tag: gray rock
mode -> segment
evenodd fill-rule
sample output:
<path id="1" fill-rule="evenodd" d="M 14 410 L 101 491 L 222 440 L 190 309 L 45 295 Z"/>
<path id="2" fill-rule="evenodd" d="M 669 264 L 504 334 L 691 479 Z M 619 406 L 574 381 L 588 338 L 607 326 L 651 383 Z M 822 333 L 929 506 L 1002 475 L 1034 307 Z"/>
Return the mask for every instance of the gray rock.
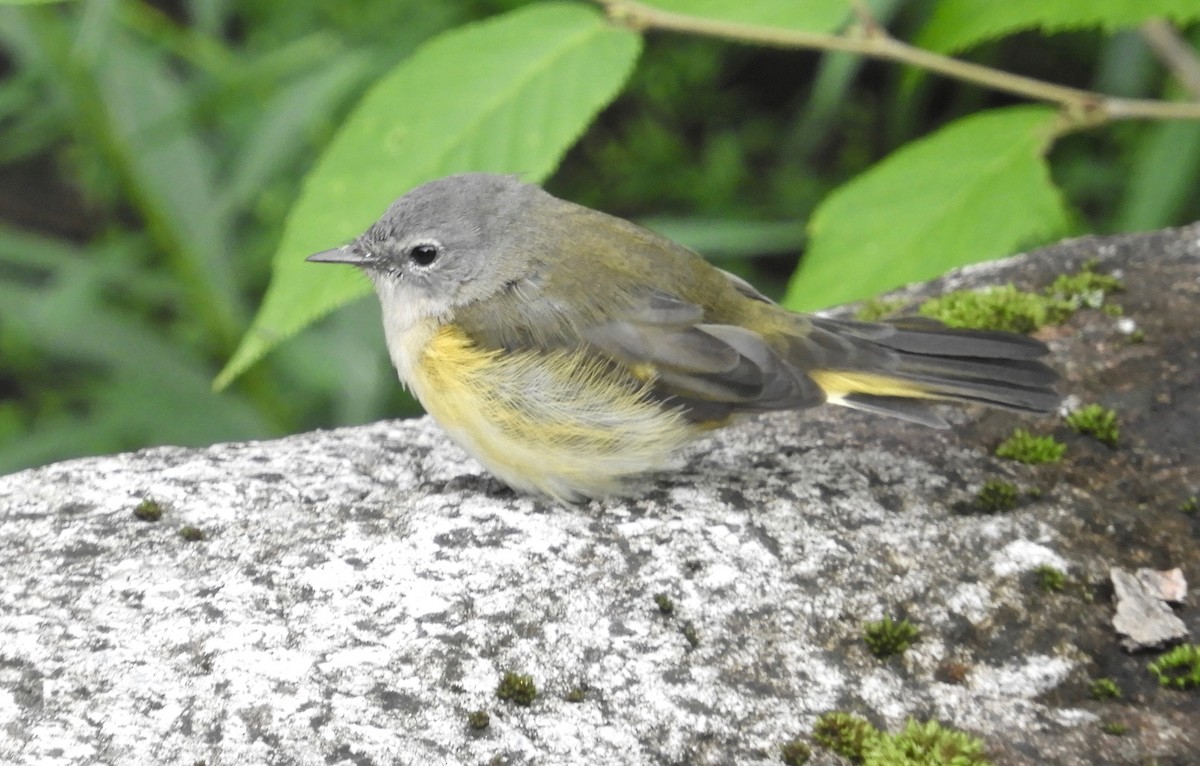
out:
<path id="1" fill-rule="evenodd" d="M 1122 645 L 1127 651 L 1137 651 L 1149 649 L 1161 649 L 1186 640 L 1189 636 L 1186 625 L 1177 617 L 1158 591 L 1149 584 L 1143 573 L 1151 570 L 1140 570 L 1136 576 L 1114 566 L 1111 572 L 1116 610 L 1113 620 L 1114 629 L 1123 636 Z"/>
<path id="2" fill-rule="evenodd" d="M 941 432 L 836 409 L 771 416 L 717 434 L 638 498 L 567 509 L 501 490 L 424 418 L 203 449 L 166 448 L 69 462 L 0 478 L 0 762 L 15 764 L 773 764 L 784 741 L 808 734 L 817 715 L 834 709 L 854 711 L 893 731 L 909 716 L 939 720 L 983 737 L 995 764 L 1184 764 L 1200 752 L 1200 695 L 1158 688 L 1141 658 L 1124 654 L 1109 623 L 1109 569 L 1148 566 L 1198 571 L 1197 519 L 1177 509 L 1200 485 L 1200 397 L 1196 307 L 1200 299 L 1200 226 L 1148 235 L 1080 239 L 1002 263 L 974 267 L 898 294 L 911 302 L 945 289 L 1010 281 L 1035 289 L 1092 258 L 1127 281 L 1124 322 L 1094 309 L 1044 331 L 1070 394 L 1117 409 L 1122 435 L 1116 450 L 1069 431 L 1060 421 L 970 410 L 953 415 L 955 428 Z M 1033 467 L 996 460 L 990 450 L 1017 425 L 1060 436 L 1070 447 L 1062 464 Z M 921 631 L 905 654 L 881 662 L 864 645 L 862 624 L 886 616 L 910 619 Z M 974 495 L 987 479 L 1011 480 L 1025 491 L 1016 510 L 977 513 Z M 532 674 L 539 696 L 528 708 L 496 699 L 495 689 L 507 671 Z M 1118 680 L 1122 701 L 1094 702 L 1089 682 L 1100 675 Z M 1039 565 L 1067 573 L 1061 592 L 1038 587 Z M 165 511 L 157 523 L 135 518 L 134 509 L 149 498 Z M 1102 721 L 1128 726 L 1124 738 L 1100 732 Z M 471 728 L 469 713 L 488 711 L 488 727 Z M 813 764 L 842 762 L 818 747 Z M 180 536 L 185 525 L 202 531 L 202 541 Z M 1198 617 L 1186 607 L 1179 614 L 1194 631 Z M 669 616 L 655 602 L 660 593 L 674 604 Z M 1135 344 L 1128 321 L 1146 334 Z"/>

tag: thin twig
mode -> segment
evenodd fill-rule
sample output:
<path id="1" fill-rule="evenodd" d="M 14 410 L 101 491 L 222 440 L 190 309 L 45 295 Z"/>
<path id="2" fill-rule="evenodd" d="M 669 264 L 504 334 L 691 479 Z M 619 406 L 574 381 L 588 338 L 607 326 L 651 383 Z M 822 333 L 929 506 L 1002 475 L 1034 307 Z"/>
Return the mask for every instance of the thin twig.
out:
<path id="1" fill-rule="evenodd" d="M 888 35 L 870 16 L 861 21 L 861 34 L 833 35 L 716 20 L 657 9 L 632 0 L 597 0 L 614 22 L 639 30 L 652 29 L 681 32 L 773 47 L 841 51 L 898 62 L 1030 99 L 1058 104 L 1063 108 L 1070 123 L 1078 126 L 1119 119 L 1142 118 L 1169 119 L 1200 119 L 1200 103 L 1120 98 L 1043 81 L 952 58 L 904 43 Z"/>
<path id="2" fill-rule="evenodd" d="M 1143 23 L 1139 30 L 1141 36 L 1168 70 L 1193 99 L 1200 101 L 1200 56 L 1179 34 L 1177 30 L 1168 22 L 1162 19 L 1152 19 Z"/>

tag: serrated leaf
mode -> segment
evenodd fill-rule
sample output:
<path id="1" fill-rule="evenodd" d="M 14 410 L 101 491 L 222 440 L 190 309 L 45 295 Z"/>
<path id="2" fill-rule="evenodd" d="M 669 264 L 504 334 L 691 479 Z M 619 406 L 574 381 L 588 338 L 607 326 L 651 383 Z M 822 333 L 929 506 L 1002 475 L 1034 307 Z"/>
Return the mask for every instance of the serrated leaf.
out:
<path id="1" fill-rule="evenodd" d="M 871 296 L 906 283 L 932 278 L 954 267 L 1008 255 L 1022 246 L 1043 242 L 1067 231 L 1068 217 L 1059 193 L 1052 183 L 1043 155 L 1055 131 L 1056 111 L 1047 107 L 1016 107 L 974 114 L 904 147 L 833 192 L 814 213 L 809 225 L 810 246 L 797 273 L 793 276 L 784 303 L 793 310 L 811 310 Z"/>
<path id="2" fill-rule="evenodd" d="M 734 3 L 727 0 L 651 0 L 647 5 L 666 11 L 724 21 L 814 32 L 830 32 L 839 28 L 850 15 L 851 9 L 848 0 L 757 0 L 753 2 Z"/>
<path id="3" fill-rule="evenodd" d="M 288 220 L 275 260 L 272 282 L 255 322 L 214 385 L 223 387 L 282 339 L 370 288 L 364 278 L 352 269 L 332 269 L 303 262 L 306 255 L 342 244 L 365 230 L 395 197 L 428 180 L 463 171 L 518 173 L 532 182 L 546 178 L 595 115 L 620 90 L 637 58 L 641 37 L 629 30 L 609 24 L 598 11 L 588 6 L 546 3 L 529 6 L 488 21 L 461 27 L 434 38 L 376 84 L 350 116 L 308 177 Z"/>
<path id="4" fill-rule="evenodd" d="M 1194 0 L 1061 0 L 943 0 L 936 5 L 935 10 L 917 42 L 922 47 L 944 52 L 960 51 L 988 40 L 1034 28 L 1049 33 L 1082 28 L 1101 28 L 1109 31 L 1136 26 L 1153 17 L 1161 17 L 1180 24 L 1200 20 L 1200 2 Z"/>

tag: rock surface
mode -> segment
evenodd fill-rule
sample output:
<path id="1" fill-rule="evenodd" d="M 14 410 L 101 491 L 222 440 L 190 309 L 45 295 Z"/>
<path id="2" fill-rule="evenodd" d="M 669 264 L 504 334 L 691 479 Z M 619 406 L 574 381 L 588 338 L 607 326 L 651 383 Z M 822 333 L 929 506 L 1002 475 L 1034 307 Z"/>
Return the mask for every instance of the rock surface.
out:
<path id="1" fill-rule="evenodd" d="M 818 713 L 853 711 L 894 732 L 908 716 L 941 721 L 983 737 L 994 764 L 1186 764 L 1200 753 L 1200 694 L 1160 689 L 1145 668 L 1152 655 L 1127 655 L 1112 628 L 1110 568 L 1179 568 L 1194 581 L 1200 574 L 1199 518 L 1179 511 L 1182 500 L 1200 490 L 1200 226 L 1148 235 L 1076 240 L 1006 262 L 976 267 L 898 294 L 911 301 L 949 289 L 1008 282 L 1037 290 L 1090 258 L 1126 280 L 1123 320 L 1089 309 L 1044 332 L 1069 394 L 1116 409 L 1122 434 L 1115 450 L 1069 430 L 1061 421 L 970 410 L 953 415 L 954 429 L 940 432 L 833 408 L 765 417 L 718 434 L 689 454 L 685 467 L 631 500 L 564 508 L 500 490 L 425 418 L 196 450 L 168 448 L 69 462 L 0 478 L 0 762 L 11 764 L 773 764 L 783 742 L 808 734 Z M 1059 436 L 1070 448 L 1060 465 L 1028 466 L 997 460 L 990 452 L 1016 425 Z M 917 642 L 902 656 L 878 661 L 861 640 L 864 621 L 905 617 L 921 629 Z M 989 478 L 1011 481 L 1026 491 L 1013 511 L 975 512 L 974 495 Z M 531 674 L 539 694 L 528 708 L 496 699 L 496 686 L 507 671 Z M 1124 693 L 1116 702 L 1090 699 L 1090 681 L 1113 677 Z M 1061 591 L 1039 588 L 1039 565 L 1068 575 Z M 133 509 L 150 498 L 165 511 L 157 523 L 136 518 Z M 1198 636 L 1197 609 L 1182 606 L 1178 616 Z M 468 714 L 488 711 L 490 726 L 473 730 Z M 815 764 L 845 762 L 815 747 Z M 1124 737 L 1103 732 L 1105 723 L 1127 726 Z M 668 616 L 655 601 L 661 593 L 674 605 Z M 1131 343 L 1130 319 L 1146 336 Z"/>

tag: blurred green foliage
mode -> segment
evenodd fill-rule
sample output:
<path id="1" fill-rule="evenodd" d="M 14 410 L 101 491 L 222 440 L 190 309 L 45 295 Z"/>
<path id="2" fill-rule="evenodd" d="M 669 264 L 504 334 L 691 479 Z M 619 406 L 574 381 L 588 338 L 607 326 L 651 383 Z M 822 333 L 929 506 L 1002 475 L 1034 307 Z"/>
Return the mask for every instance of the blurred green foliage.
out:
<path id="1" fill-rule="evenodd" d="M 529 3 L 498 0 L 317 2 L 313 0 L 90 1 L 0 7 L 0 473 L 67 457 L 168 443 L 188 445 L 265 436 L 414 412 L 386 358 L 374 301 L 353 303 L 280 347 L 218 395 L 209 384 L 236 349 L 264 295 L 286 216 L 303 189 L 300 182 L 366 89 L 434 35 Z M 547 186 L 560 196 L 649 223 L 780 296 L 805 246 L 803 232 L 812 213 L 831 192 L 898 148 L 962 116 L 1015 103 L 1009 98 L 890 65 L 845 56 L 758 48 L 674 35 L 651 34 L 627 87 L 572 148 Z M 1139 122 L 1061 138 L 1049 157 L 1051 176 L 1069 202 L 1072 230 L 1102 232 L 1156 228 L 1200 219 L 1200 124 Z M 1178 97 L 1176 88 L 1134 30 L 1075 30 L 1049 35 L 1025 32 L 982 43 L 962 55 L 998 68 L 1127 97 Z M 895 37 L 918 40 L 933 17 L 949 40 L 956 32 L 935 0 L 871 3 Z M 415 99 L 401 106 L 415 114 L 434 107 Z M 1183 30 L 1197 44 L 1200 30 Z"/>

